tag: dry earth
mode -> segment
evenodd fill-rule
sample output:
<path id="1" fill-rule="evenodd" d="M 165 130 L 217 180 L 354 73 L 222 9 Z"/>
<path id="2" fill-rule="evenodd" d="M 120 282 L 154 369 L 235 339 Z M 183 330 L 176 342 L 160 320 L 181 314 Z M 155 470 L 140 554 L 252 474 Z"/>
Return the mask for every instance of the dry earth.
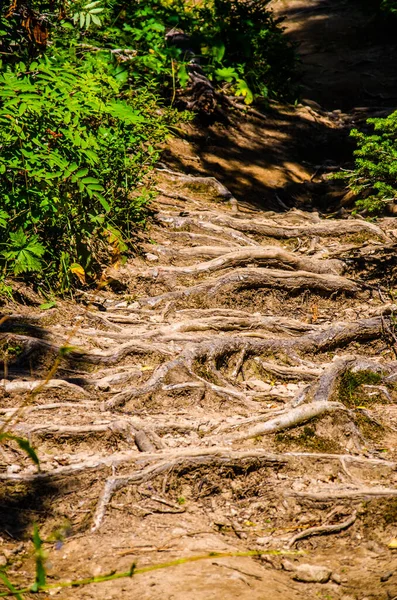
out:
<path id="1" fill-rule="evenodd" d="M 134 599 L 365 600 L 385 600 L 397 597 L 397 551 L 388 546 L 397 535 L 397 339 L 395 312 L 397 228 L 393 217 L 373 224 L 337 209 L 344 191 L 324 179 L 326 174 L 349 155 L 346 130 L 369 114 L 385 111 L 397 88 L 391 77 L 390 57 L 395 48 L 365 35 L 372 29 L 367 16 L 349 2 L 275 0 L 274 11 L 287 17 L 287 35 L 301 44 L 306 101 L 296 107 L 272 105 L 265 115 L 235 110 L 228 124 L 186 129 L 185 139 L 170 143 L 158 172 L 156 214 L 141 256 L 113 274 L 120 291 L 82 295 L 83 303 L 62 302 L 48 312 L 35 309 L 36 297 L 30 293 L 30 305 L 11 304 L 4 309 L 9 318 L 2 323 L 3 395 L 0 413 L 14 433 L 28 437 L 40 453 L 41 473 L 10 443 L 0 449 L 0 561 L 12 581 L 22 585 L 31 580 L 34 569 L 30 537 L 34 521 L 39 524 L 48 554 L 48 582 L 53 583 L 138 567 L 203 555 L 208 559 L 105 583 L 70 589 L 54 589 L 48 594 L 59 598 Z M 75 348 L 55 364 L 45 387 L 39 387 L 64 344 Z M 216 557 L 209 554 L 253 551 L 269 552 L 259 557 Z M 380 102 L 374 98 L 371 75 L 382 81 Z"/>

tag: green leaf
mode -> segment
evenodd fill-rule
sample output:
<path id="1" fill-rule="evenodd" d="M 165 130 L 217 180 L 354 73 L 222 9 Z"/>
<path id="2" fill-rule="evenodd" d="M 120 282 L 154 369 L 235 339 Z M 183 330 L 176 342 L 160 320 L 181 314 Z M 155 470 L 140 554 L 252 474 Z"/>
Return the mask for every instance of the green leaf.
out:
<path id="1" fill-rule="evenodd" d="M 2 210 L 0 210 L 0 227 L 4 228 L 7 226 L 7 222 L 9 218 L 10 218 L 8 213 L 6 211 Z"/>
<path id="2" fill-rule="evenodd" d="M 2 432 L 4 433 L 0 433 L 0 441 L 4 440 L 8 440 L 15 441 L 18 445 L 31 459 L 39 468 L 40 463 L 39 459 L 35 451 L 28 440 L 14 435 L 6 432 Z"/>
<path id="3" fill-rule="evenodd" d="M 89 177 L 85 177 L 87 178 L 82 179 L 82 183 L 87 184 L 99 184 L 99 180 L 95 179 L 97 178 Z"/>
<path id="4" fill-rule="evenodd" d="M 77 163 L 73 162 L 73 163 L 69 165 L 64 173 L 64 178 L 67 179 L 78 167 Z"/>
<path id="5" fill-rule="evenodd" d="M 106 212 L 109 212 L 111 207 L 110 206 L 106 199 L 100 194 L 96 192 L 94 195 L 99 201 Z"/>
<path id="6" fill-rule="evenodd" d="M 85 25 L 86 29 L 88 29 L 90 25 L 91 21 L 91 17 L 90 13 L 87 13 L 85 19 Z"/>
<path id="7" fill-rule="evenodd" d="M 224 56 L 225 52 L 225 46 L 222 41 L 218 41 L 212 46 L 211 51 L 212 55 L 217 62 L 221 62 Z"/>
<path id="8" fill-rule="evenodd" d="M 80 28 L 82 29 L 84 25 L 85 21 L 85 14 L 86 13 L 82 12 L 79 14 L 80 22 Z"/>
<path id="9" fill-rule="evenodd" d="M 220 81 L 233 82 L 231 81 L 235 80 L 239 79 L 239 76 L 235 69 L 231 67 L 226 67 L 224 68 L 217 69 L 216 68 L 215 73 L 216 78 Z"/>
<path id="10" fill-rule="evenodd" d="M 75 177 L 80 179 L 84 177 L 88 174 L 89 170 L 86 168 L 82 168 L 74 175 Z"/>
<path id="11" fill-rule="evenodd" d="M 102 25 L 101 21 L 97 15 L 90 13 L 91 15 L 92 20 L 95 25 L 100 26 Z"/>
<path id="12" fill-rule="evenodd" d="M 6 260 L 12 264 L 15 275 L 31 271 L 42 271 L 42 265 L 39 259 L 45 252 L 45 247 L 40 243 L 37 235 L 32 235 L 29 239 L 22 229 L 21 227 L 17 232 L 10 232 L 9 234 L 10 240 L 7 245 L 8 249 L 0 253 Z"/>
<path id="13" fill-rule="evenodd" d="M 189 75 L 187 71 L 186 66 L 185 64 L 181 64 L 178 70 L 178 79 L 180 84 L 182 88 L 186 87 L 189 80 Z"/>
<path id="14" fill-rule="evenodd" d="M 37 592 L 46 585 L 45 554 L 43 550 L 43 542 L 40 536 L 39 531 L 37 525 L 34 525 L 32 540 L 35 548 L 36 574 L 34 587 Z"/>
<path id="15" fill-rule="evenodd" d="M 243 79 L 239 79 L 237 82 L 237 86 L 235 92 L 236 96 L 243 96 L 245 104 L 251 104 L 253 101 L 254 97 L 252 92 L 247 84 Z"/>
<path id="16" fill-rule="evenodd" d="M 44 303 L 39 306 L 39 309 L 42 310 L 47 310 L 53 308 L 57 306 L 57 303 L 54 301 L 51 301 Z"/>
<path id="17" fill-rule="evenodd" d="M 83 7 L 86 10 L 88 10 L 95 7 L 99 4 L 100 4 L 100 0 L 96 0 L 88 4 Z"/>
<path id="18" fill-rule="evenodd" d="M 8 589 L 17 600 L 24 600 L 22 595 L 18 593 L 16 589 L 10 581 L 4 572 L 0 571 L 0 578 Z"/>

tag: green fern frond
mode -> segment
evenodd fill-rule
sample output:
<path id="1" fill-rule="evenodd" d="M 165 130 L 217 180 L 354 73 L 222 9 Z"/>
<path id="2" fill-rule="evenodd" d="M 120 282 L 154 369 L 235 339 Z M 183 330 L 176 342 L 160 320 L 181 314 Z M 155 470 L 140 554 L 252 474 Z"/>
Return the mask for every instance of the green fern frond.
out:
<path id="1" fill-rule="evenodd" d="M 40 259 L 45 253 L 45 247 L 40 243 L 37 235 L 32 235 L 29 239 L 21 227 L 17 232 L 9 232 L 10 241 L 8 244 L 8 250 L 1 252 L 2 256 L 6 259 L 6 261 L 11 263 L 15 275 L 27 272 L 38 272 L 42 270 L 42 263 Z"/>

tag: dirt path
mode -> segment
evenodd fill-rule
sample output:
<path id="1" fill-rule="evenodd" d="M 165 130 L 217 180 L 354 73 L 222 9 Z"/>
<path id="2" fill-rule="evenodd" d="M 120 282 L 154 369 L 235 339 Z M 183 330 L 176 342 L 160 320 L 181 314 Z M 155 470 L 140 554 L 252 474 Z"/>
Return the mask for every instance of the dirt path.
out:
<path id="1" fill-rule="evenodd" d="M 2 325 L 9 352 L 20 355 L 9 363 L 0 418 L 10 418 L 29 390 L 43 379 L 62 345 L 74 346 L 12 430 L 31 439 L 41 456 L 41 474 L 11 446 L 5 447 L 1 459 L 0 560 L 8 560 L 10 580 L 23 583 L 33 571 L 33 555 L 28 538 L 34 520 L 40 525 L 49 552 L 48 573 L 50 583 L 129 569 L 134 561 L 139 567 L 216 552 L 231 553 L 259 550 L 270 554 L 259 557 L 215 557 L 96 585 L 50 592 L 59 598 L 144 599 L 350 600 L 385 600 L 397 597 L 397 555 L 388 545 L 397 535 L 397 387 L 397 375 L 394 290 L 397 229 L 392 218 L 373 224 L 360 219 L 331 216 L 343 192 L 325 180 L 324 175 L 346 156 L 346 124 L 388 106 L 370 101 L 365 111 L 357 110 L 363 93 L 354 85 L 348 93 L 342 82 L 352 81 L 354 61 L 370 55 L 369 71 L 387 77 L 389 72 L 376 38 L 366 47 L 357 39 L 355 57 L 350 56 L 351 25 L 365 28 L 367 18 L 345 2 L 274 1 L 274 10 L 288 16 L 288 35 L 302 43 L 304 80 L 309 100 L 295 108 L 273 105 L 267 116 L 232 114 L 229 124 L 187 129 L 185 139 L 171 143 L 158 172 L 157 211 L 143 257 L 130 262 L 115 275 L 122 292 L 99 292 L 88 307 L 67 302 L 47 312 L 12 306 L 13 316 Z M 396 91 L 391 84 L 381 88 L 385 96 Z M 315 79 L 320 61 L 325 69 Z"/>

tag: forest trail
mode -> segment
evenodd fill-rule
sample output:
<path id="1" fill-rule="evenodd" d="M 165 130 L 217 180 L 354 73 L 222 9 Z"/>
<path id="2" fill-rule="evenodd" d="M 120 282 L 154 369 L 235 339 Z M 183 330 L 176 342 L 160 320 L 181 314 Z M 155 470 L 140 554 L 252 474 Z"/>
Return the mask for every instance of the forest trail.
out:
<path id="1" fill-rule="evenodd" d="M 118 292 L 103 291 L 81 297 L 87 305 L 65 302 L 46 312 L 13 305 L 13 316 L 1 325 L 9 344 L 22 352 L 8 367 L 1 419 L 11 418 L 30 390 L 46 377 L 61 345 L 73 347 L 25 409 L 12 431 L 28 437 L 38 450 L 42 471 L 38 474 L 27 458 L 6 446 L 2 459 L 0 533 L 5 558 L 13 564 L 7 573 L 20 584 L 33 572 L 33 554 L 28 537 L 33 521 L 39 523 L 49 553 L 48 576 L 51 583 L 139 567 L 217 552 L 270 551 L 260 557 L 215 557 L 96 585 L 52 592 L 59 599 L 228 600 L 388 600 L 397 597 L 397 554 L 388 546 L 397 535 L 397 339 L 394 296 L 397 229 L 394 218 L 383 218 L 375 224 L 351 216 L 339 207 L 344 191 L 325 177 L 349 156 L 347 128 L 395 104 L 396 84 L 392 82 L 391 48 L 365 35 L 372 28 L 367 16 L 346 1 L 274 0 L 275 14 L 286 17 L 287 36 L 301 45 L 304 101 L 295 107 L 272 104 L 266 115 L 236 109 L 227 125 L 185 126 L 185 138 L 171 141 L 156 174 L 158 192 L 152 226 L 143 244 L 145 253 L 110 275 Z"/>

